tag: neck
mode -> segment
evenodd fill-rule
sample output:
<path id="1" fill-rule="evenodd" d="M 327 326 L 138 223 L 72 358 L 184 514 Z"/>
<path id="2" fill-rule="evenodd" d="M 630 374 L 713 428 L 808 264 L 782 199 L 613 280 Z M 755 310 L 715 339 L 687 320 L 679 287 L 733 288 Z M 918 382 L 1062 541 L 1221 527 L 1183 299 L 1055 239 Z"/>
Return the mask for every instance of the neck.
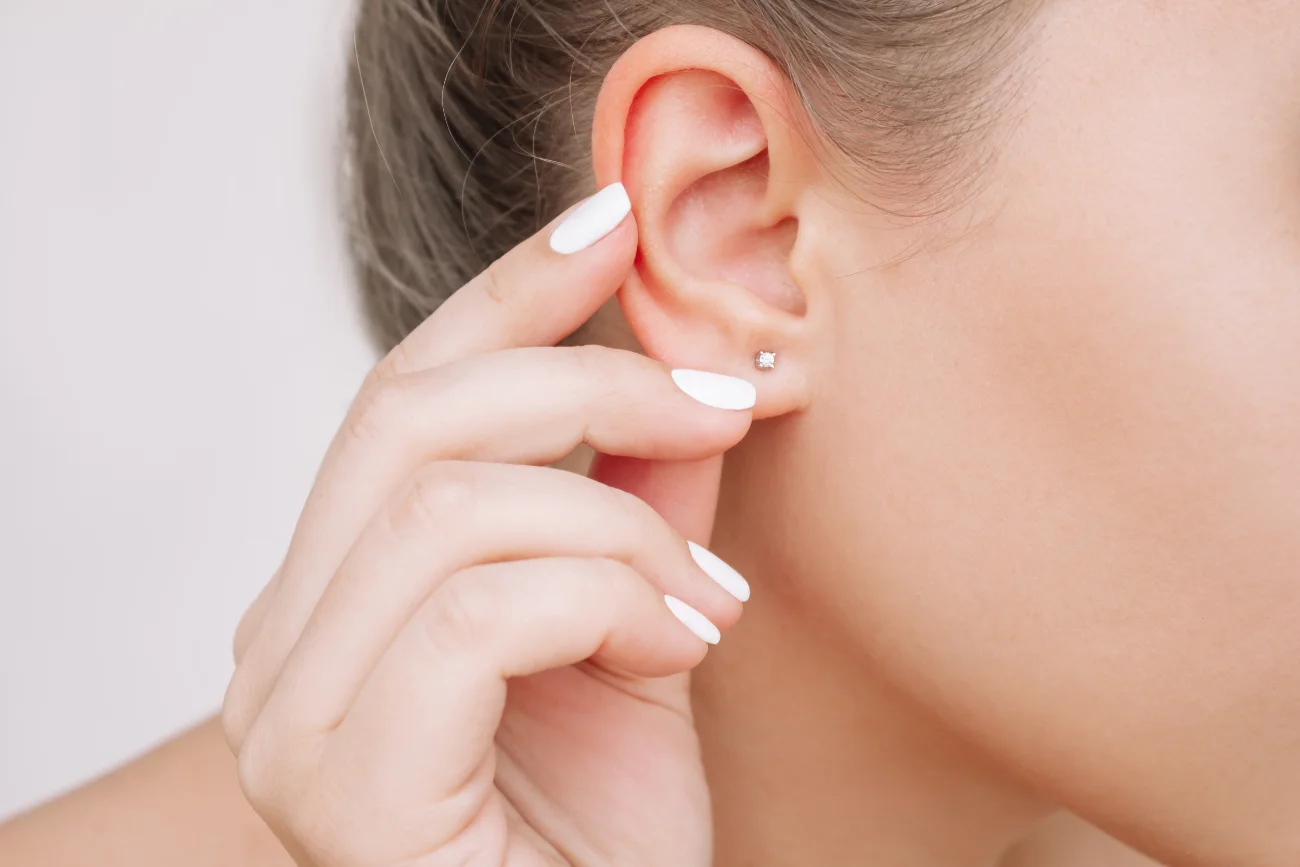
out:
<path id="1" fill-rule="evenodd" d="M 764 574 L 783 559 L 774 547 L 784 542 L 753 504 L 767 502 L 758 491 L 737 491 L 737 480 L 728 479 L 712 547 L 749 577 L 756 591 L 743 620 L 715 650 L 693 679 L 694 707 L 714 803 L 717 867 L 767 867 L 814 864 L 885 864 L 900 867 L 990 867 L 1044 812 L 1042 805 L 1002 777 L 984 758 L 873 673 L 873 665 L 839 638 L 832 617 L 812 611 L 799 596 L 809 576 Z"/>

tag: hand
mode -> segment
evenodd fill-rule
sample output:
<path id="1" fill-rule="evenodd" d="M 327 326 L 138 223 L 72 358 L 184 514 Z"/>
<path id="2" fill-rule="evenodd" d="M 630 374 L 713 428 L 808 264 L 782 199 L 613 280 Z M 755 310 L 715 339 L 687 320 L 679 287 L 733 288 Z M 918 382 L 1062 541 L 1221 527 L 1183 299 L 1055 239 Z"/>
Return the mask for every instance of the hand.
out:
<path id="1" fill-rule="evenodd" d="M 628 216 L 588 248 L 563 256 L 548 245 L 551 227 L 520 245 L 454 295 L 371 372 L 325 458 L 282 566 L 246 614 L 236 636 L 236 671 L 227 693 L 223 722 L 249 800 L 301 864 L 322 867 L 409 865 L 590 865 L 704 867 L 711 862 L 711 814 L 690 712 L 687 673 L 740 614 L 745 581 L 682 534 L 706 540 L 716 495 L 719 456 L 748 430 L 753 386 L 728 377 L 677 372 L 636 354 L 598 347 L 554 348 L 620 287 L 636 253 L 635 221 Z M 609 472 L 636 479 L 678 529 L 642 499 L 599 481 L 545 466 L 585 441 L 601 453 L 673 464 L 611 463 Z M 558 239 L 598 233 L 627 211 L 621 187 L 611 189 L 565 224 Z"/>

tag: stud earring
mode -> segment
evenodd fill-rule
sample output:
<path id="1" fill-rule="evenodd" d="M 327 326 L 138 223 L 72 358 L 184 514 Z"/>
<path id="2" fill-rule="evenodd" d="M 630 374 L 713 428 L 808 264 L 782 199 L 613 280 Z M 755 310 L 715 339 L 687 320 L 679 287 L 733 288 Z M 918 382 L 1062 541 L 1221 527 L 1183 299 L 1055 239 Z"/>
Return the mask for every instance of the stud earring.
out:
<path id="1" fill-rule="evenodd" d="M 776 364 L 776 353 L 772 351 L 759 351 L 756 355 L 754 361 L 755 367 L 760 370 L 767 371 L 774 369 Z"/>

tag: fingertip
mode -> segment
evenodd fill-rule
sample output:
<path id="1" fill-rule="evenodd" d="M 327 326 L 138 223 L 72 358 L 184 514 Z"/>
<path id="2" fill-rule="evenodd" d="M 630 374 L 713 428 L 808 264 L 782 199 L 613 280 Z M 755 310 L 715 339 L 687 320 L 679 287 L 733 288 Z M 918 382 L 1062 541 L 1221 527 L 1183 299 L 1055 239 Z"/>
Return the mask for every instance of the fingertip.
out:
<path id="1" fill-rule="evenodd" d="M 680 599 L 670 595 L 665 595 L 664 600 L 668 608 L 677 619 L 701 640 L 710 645 L 717 645 L 721 639 L 721 633 L 718 627 L 699 611 Z"/>
<path id="2" fill-rule="evenodd" d="M 563 293 L 578 305 L 575 311 L 583 320 L 572 324 L 577 328 L 622 287 L 636 259 L 639 237 L 635 215 L 616 201 L 614 206 L 598 202 L 604 190 L 577 206 L 533 239 L 528 256 L 541 258 L 521 267 L 532 269 L 532 283 L 547 286 L 547 294 Z M 596 214 L 583 211 L 594 203 Z"/>
<path id="3" fill-rule="evenodd" d="M 581 252 L 616 234 L 616 230 L 631 222 L 629 218 L 632 210 L 631 202 L 623 183 L 616 182 L 605 187 L 570 211 L 551 232 L 548 243 L 552 251 L 567 256 Z"/>
<path id="4" fill-rule="evenodd" d="M 739 572 L 706 548 L 692 541 L 688 541 L 688 550 L 698 566 L 727 592 L 742 603 L 749 601 L 751 594 L 750 584 Z"/>
<path id="5" fill-rule="evenodd" d="M 757 390 L 754 384 L 742 378 L 708 371 L 678 368 L 671 371 L 671 377 L 680 390 L 695 400 L 710 407 L 732 411 L 750 411 L 755 407 L 757 400 Z"/>

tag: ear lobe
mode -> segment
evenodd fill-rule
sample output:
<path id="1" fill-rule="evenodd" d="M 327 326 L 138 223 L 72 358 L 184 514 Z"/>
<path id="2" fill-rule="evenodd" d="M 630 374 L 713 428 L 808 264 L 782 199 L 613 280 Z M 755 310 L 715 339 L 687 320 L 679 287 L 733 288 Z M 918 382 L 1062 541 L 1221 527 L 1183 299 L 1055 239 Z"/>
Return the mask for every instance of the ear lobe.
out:
<path id="1" fill-rule="evenodd" d="M 599 183 L 622 180 L 632 199 L 641 237 L 637 265 L 619 295 L 625 316 L 638 340 L 650 355 L 678 367 L 700 368 L 748 378 L 759 387 L 755 416 L 770 416 L 803 408 L 807 402 L 807 298 L 790 264 L 799 234 L 798 205 L 816 161 L 790 123 L 790 94 L 778 85 L 785 79 L 766 57 L 738 39 L 701 27 L 672 27 L 641 40 L 627 52 L 607 78 L 598 104 L 593 145 Z M 760 350 L 776 351 L 779 362 L 774 370 L 758 371 L 753 361 Z"/>

